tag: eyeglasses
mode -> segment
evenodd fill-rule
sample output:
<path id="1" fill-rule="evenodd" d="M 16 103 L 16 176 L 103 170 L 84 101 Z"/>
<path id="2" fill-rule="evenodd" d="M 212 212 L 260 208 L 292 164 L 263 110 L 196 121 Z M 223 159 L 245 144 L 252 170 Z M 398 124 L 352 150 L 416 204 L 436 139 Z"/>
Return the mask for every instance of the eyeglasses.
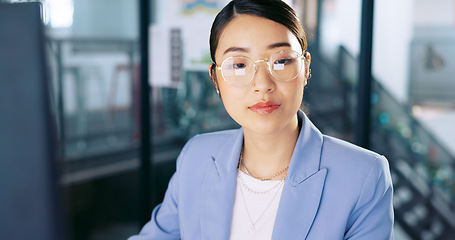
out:
<path id="1" fill-rule="evenodd" d="M 272 54 L 269 59 L 265 59 L 254 61 L 248 57 L 244 56 L 235 56 L 225 59 L 219 68 L 217 65 L 217 69 L 221 70 L 222 75 L 224 79 L 230 86 L 241 87 L 248 85 L 252 80 L 258 68 L 257 63 L 260 62 L 267 62 L 269 72 L 277 81 L 286 82 L 294 80 L 299 75 L 302 68 L 304 55 L 292 50 L 284 50 Z"/>

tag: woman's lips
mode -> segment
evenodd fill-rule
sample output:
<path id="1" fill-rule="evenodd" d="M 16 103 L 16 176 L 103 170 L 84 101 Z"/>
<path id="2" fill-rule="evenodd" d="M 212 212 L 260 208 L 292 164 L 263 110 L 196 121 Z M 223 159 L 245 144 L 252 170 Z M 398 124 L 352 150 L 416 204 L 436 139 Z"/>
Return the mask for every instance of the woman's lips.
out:
<path id="1" fill-rule="evenodd" d="M 260 102 L 248 108 L 251 110 L 256 113 L 261 114 L 269 114 L 271 113 L 280 107 L 280 104 L 278 104 L 272 101 L 269 101 L 265 102 Z"/>

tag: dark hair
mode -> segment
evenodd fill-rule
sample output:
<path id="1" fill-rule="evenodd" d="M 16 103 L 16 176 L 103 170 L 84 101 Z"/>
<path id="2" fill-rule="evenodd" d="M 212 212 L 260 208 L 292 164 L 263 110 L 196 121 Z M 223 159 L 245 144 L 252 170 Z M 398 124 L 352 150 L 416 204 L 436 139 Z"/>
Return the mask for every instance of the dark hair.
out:
<path id="1" fill-rule="evenodd" d="M 296 37 L 304 51 L 306 50 L 307 46 L 306 36 L 303 28 L 295 11 L 287 4 L 280 0 L 233 0 L 219 12 L 214 21 L 211 28 L 210 41 L 211 60 L 215 63 L 215 52 L 218 46 L 219 39 L 223 30 L 230 21 L 240 14 L 246 14 L 253 15 L 265 18 L 281 24 L 288 28 Z"/>

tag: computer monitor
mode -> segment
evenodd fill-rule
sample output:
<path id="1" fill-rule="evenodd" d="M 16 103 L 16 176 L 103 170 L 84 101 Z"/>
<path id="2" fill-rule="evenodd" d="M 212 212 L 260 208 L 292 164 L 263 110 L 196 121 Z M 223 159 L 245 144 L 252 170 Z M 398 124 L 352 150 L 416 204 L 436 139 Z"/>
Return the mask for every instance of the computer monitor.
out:
<path id="1" fill-rule="evenodd" d="M 22 3 L 14 4 L 0 3 L 0 10 L 0 240 L 63 240 L 60 206 L 58 199 L 58 193 L 56 171 L 56 157 L 54 153 L 57 148 L 54 139 L 54 129 L 50 109 L 50 83 L 46 73 L 47 67 L 45 53 L 44 27 L 41 18 L 41 7 L 39 3 Z"/>

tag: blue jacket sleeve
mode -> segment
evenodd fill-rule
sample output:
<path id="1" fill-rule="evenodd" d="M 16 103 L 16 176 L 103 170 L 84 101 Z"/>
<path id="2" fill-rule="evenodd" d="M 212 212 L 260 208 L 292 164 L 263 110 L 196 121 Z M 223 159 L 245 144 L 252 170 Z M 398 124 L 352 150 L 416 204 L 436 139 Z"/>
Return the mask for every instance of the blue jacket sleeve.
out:
<path id="1" fill-rule="evenodd" d="M 179 175 L 181 163 L 190 144 L 191 139 L 182 150 L 177 160 L 176 172 L 175 172 L 170 181 L 162 203 L 156 206 L 152 212 L 151 219 L 148 223 L 145 224 L 139 234 L 128 238 L 128 240 L 171 240 L 180 239 L 179 217 L 178 210 L 178 199 L 179 179 Z"/>
<path id="2" fill-rule="evenodd" d="M 375 162 L 363 184 L 362 192 L 354 209 L 350 217 L 349 226 L 345 235 L 345 239 L 353 240 L 356 239 L 375 239 L 380 240 L 393 239 L 393 222 L 394 220 L 392 196 L 393 198 L 393 188 L 388 163 L 385 157 L 381 156 Z"/>

